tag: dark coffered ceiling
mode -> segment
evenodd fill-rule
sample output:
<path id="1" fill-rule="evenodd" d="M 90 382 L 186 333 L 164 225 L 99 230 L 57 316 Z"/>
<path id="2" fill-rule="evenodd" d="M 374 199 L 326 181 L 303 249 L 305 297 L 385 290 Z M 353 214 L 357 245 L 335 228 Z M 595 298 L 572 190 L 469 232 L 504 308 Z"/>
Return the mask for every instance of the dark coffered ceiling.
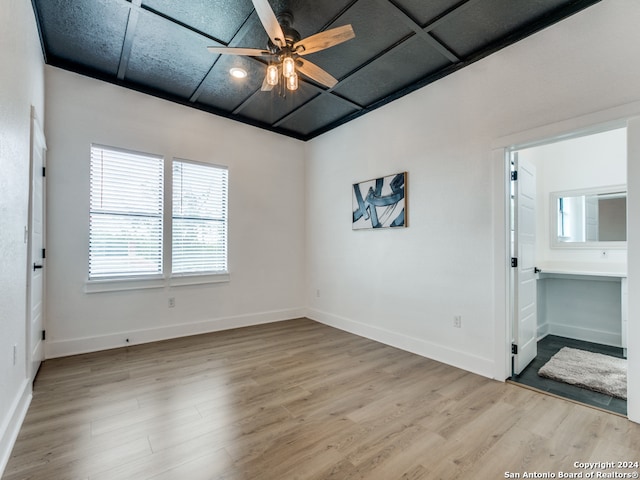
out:
<path id="1" fill-rule="evenodd" d="M 250 0 L 33 0 L 46 63 L 306 141 L 445 76 L 600 1 L 592 0 L 269 0 L 274 12 L 290 11 L 294 16 L 293 26 L 303 38 L 321 31 L 351 23 L 356 35 L 354 39 L 305 57 L 340 81 L 331 89 L 302 76 L 299 89 L 282 96 L 277 88 L 267 92 L 261 90 L 267 63 L 261 58 L 211 54 L 206 46 L 266 48 L 268 37 Z M 247 78 L 239 80 L 229 76 L 229 68 L 239 65 L 249 73 Z"/>

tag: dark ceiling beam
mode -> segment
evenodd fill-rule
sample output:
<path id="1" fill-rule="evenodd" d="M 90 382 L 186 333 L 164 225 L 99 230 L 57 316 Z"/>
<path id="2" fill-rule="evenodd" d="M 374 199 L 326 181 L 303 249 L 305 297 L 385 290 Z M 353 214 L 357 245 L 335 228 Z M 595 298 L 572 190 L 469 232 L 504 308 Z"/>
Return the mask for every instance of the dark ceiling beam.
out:
<path id="1" fill-rule="evenodd" d="M 435 29 L 442 23 L 449 20 L 452 16 L 457 15 L 461 13 L 475 4 L 482 0 L 462 0 L 437 16 L 427 24 L 421 27 L 425 32 L 429 32 Z"/>
<path id="2" fill-rule="evenodd" d="M 304 108 L 308 106 L 312 101 L 316 99 L 322 95 L 331 94 L 328 91 L 320 89 L 320 94 L 313 97 L 306 102 L 297 107 L 297 108 L 273 123 L 273 127 L 277 128 L 287 121 L 288 121 L 303 112 Z M 361 111 L 363 107 L 341 96 L 336 94 L 332 94 L 332 97 L 353 108 L 357 111 Z"/>
<path id="3" fill-rule="evenodd" d="M 394 15 L 406 26 L 411 29 L 414 33 L 428 43 L 433 48 L 441 54 L 451 62 L 456 63 L 461 60 L 457 55 L 444 44 L 439 41 L 413 19 L 402 9 L 390 0 L 377 0 L 379 4 L 383 5 L 387 8 L 392 10 Z"/>
<path id="4" fill-rule="evenodd" d="M 131 0 L 130 9 L 122 48 L 120 58 L 117 74 L 118 80 L 124 80 L 129 61 L 136 29 L 140 12 L 141 0 Z"/>
<path id="5" fill-rule="evenodd" d="M 242 110 L 252 102 L 256 97 L 262 93 L 261 89 L 257 89 L 240 103 L 232 112 L 232 115 L 237 115 L 241 114 Z"/>
<path id="6" fill-rule="evenodd" d="M 326 30 L 330 27 L 334 25 L 342 16 L 360 0 L 352 0 L 351 2 L 344 7 L 330 20 L 318 31 L 320 32 Z"/>
<path id="7" fill-rule="evenodd" d="M 214 42 L 220 46 L 227 46 L 223 41 L 204 32 L 192 26 L 180 21 L 153 8 L 147 5 L 142 5 L 141 10 L 149 14 L 151 14 L 157 17 L 165 20 L 171 23 L 175 26 L 177 26 Z"/>

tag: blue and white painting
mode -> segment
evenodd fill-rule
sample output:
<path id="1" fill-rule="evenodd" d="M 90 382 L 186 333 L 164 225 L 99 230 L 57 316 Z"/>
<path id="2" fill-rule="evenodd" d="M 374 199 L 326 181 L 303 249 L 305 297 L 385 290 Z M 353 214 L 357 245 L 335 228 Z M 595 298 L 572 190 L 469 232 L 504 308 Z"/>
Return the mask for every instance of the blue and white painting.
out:
<path id="1" fill-rule="evenodd" d="M 388 176 L 353 184 L 352 197 L 353 212 L 352 223 L 352 229 L 386 228 L 391 227 L 406 227 L 406 203 L 405 198 L 406 172 Z"/>

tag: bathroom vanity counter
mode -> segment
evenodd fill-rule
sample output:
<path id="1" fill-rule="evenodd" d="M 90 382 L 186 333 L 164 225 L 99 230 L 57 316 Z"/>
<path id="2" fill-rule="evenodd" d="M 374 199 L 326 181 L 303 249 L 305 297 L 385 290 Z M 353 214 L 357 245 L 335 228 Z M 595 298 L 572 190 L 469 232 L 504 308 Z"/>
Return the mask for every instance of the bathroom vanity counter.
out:
<path id="1" fill-rule="evenodd" d="M 609 263 L 570 263 L 551 262 L 538 265 L 539 305 L 539 334 L 551 333 L 563 336 L 609 345 L 622 347 L 626 357 L 627 339 L 627 297 L 628 293 L 626 265 Z"/>
<path id="2" fill-rule="evenodd" d="M 551 274 L 570 275 L 579 275 L 603 277 L 610 277 L 627 278 L 627 268 L 625 264 L 619 263 L 597 263 L 575 262 L 547 262 L 542 263 L 537 266 L 543 275 Z"/>

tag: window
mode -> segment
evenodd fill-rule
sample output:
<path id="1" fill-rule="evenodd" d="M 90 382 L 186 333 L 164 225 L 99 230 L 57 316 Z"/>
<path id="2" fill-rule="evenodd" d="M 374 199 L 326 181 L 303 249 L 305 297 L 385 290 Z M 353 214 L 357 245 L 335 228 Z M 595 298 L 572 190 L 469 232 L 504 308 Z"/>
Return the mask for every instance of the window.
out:
<path id="1" fill-rule="evenodd" d="M 173 163 L 172 274 L 214 273 L 227 271 L 227 184 L 228 172 L 226 168 L 174 159 Z"/>
<path id="2" fill-rule="evenodd" d="M 164 159 L 159 156 L 120 150 L 115 148 L 91 145 L 90 190 L 89 280 L 123 280 L 131 288 L 145 288 L 163 285 L 163 265 L 176 277 L 191 276 L 192 280 L 176 278 L 177 284 L 199 283 L 213 281 L 225 281 L 223 273 L 227 274 L 227 196 L 228 171 L 225 167 L 173 159 L 171 185 L 164 185 Z M 163 225 L 164 203 L 167 197 L 172 198 L 172 216 L 165 218 L 167 225 Z M 104 291 L 97 285 L 102 282 L 94 282 L 92 287 L 88 284 L 88 291 Z M 163 250 L 163 238 L 167 242 L 171 239 L 172 248 Z M 164 187 L 171 188 L 172 193 L 164 194 Z M 141 283 L 146 278 L 150 281 Z"/>
<path id="3" fill-rule="evenodd" d="M 91 149 L 90 184 L 89 280 L 128 276 L 143 276 L 162 274 L 163 218 L 163 161 L 161 157 L 131 152 L 93 145 Z"/>

